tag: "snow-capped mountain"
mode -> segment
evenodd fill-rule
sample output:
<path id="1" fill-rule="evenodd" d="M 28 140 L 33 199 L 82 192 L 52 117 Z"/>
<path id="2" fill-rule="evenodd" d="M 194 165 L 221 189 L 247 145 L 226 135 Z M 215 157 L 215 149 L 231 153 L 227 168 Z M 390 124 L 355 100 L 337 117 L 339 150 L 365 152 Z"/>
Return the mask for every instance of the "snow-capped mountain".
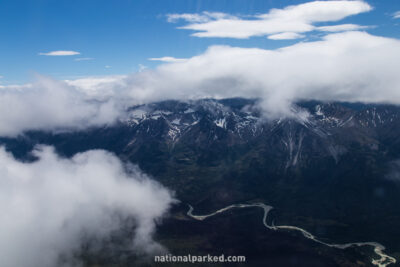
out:
<path id="1" fill-rule="evenodd" d="M 223 144 L 230 146 L 261 142 L 263 140 L 280 153 L 286 154 L 285 168 L 297 165 L 302 158 L 307 157 L 307 152 L 320 154 L 320 156 L 330 156 L 336 163 L 348 149 L 347 145 L 354 143 L 376 151 L 381 146 L 385 146 L 385 138 L 390 137 L 390 128 L 400 125 L 400 107 L 384 105 L 371 105 L 340 103 L 325 103 L 313 101 L 305 102 L 300 102 L 293 106 L 293 112 L 301 113 L 303 116 L 285 118 L 267 119 L 258 105 L 256 100 L 236 99 L 228 99 L 222 100 L 206 99 L 202 100 L 185 102 L 175 101 L 167 101 L 132 107 L 129 111 L 128 116 L 120 122 L 129 128 L 132 133 L 132 137 L 126 146 L 131 147 L 139 144 L 145 140 L 161 141 L 170 147 L 180 143 L 184 143 L 203 147 Z"/>

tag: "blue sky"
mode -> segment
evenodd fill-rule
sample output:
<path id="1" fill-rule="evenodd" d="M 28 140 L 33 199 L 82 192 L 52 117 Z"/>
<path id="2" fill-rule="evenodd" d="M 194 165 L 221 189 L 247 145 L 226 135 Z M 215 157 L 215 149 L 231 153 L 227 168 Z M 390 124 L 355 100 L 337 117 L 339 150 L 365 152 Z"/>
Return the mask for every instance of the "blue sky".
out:
<path id="1" fill-rule="evenodd" d="M 153 69 L 159 62 L 149 61 L 148 58 L 168 56 L 186 58 L 204 52 L 210 45 L 221 44 L 240 47 L 255 47 L 273 49 L 303 40 L 269 40 L 266 36 L 250 37 L 246 39 L 222 38 L 202 38 L 191 36 L 194 31 L 178 29 L 176 28 L 187 24 L 183 21 L 172 23 L 167 22 L 167 14 L 200 13 L 204 11 L 224 13 L 243 16 L 267 13 L 272 8 L 283 8 L 290 5 L 297 5 L 308 1 L 246 0 L 150 0 L 144 1 L 122 0 L 118 1 L 102 0 L 37 0 L 33 1 L 19 0 L 7 0 L 0 3 L 0 35 L 3 39 L 0 43 L 0 84 L 23 83 L 30 80 L 35 72 L 61 79 L 73 79 L 86 76 L 124 74 L 138 71 L 142 65 Z M 373 10 L 344 18 L 338 22 L 319 23 L 318 25 L 332 25 L 348 23 L 362 25 L 374 25 L 374 28 L 363 29 L 372 34 L 382 36 L 400 38 L 399 24 L 400 19 L 394 19 L 393 14 L 400 9 L 400 1 L 396 0 L 365 1 L 372 6 Z M 38 54 L 58 50 L 78 51 L 81 55 L 71 56 L 46 56 Z M 305 41 L 316 37 L 311 33 L 307 33 Z M 91 58 L 91 60 L 76 61 L 75 58 Z"/>

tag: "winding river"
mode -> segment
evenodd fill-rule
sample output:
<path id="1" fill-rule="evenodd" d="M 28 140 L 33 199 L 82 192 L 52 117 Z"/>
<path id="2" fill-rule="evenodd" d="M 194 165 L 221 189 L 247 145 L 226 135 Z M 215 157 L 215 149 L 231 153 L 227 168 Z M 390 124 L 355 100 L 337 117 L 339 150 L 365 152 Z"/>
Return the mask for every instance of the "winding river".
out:
<path id="1" fill-rule="evenodd" d="M 385 267 L 391 264 L 396 263 L 396 259 L 384 253 L 385 247 L 377 242 L 360 242 L 340 244 L 332 244 L 324 242 L 318 239 L 313 235 L 309 232 L 301 228 L 295 226 L 291 226 L 281 225 L 280 226 L 270 225 L 267 223 L 267 219 L 268 213 L 274 208 L 271 206 L 269 206 L 262 203 L 255 203 L 251 204 L 237 204 L 231 205 L 216 211 L 210 214 L 206 215 L 193 215 L 193 208 L 190 204 L 188 209 L 187 215 L 193 219 L 201 221 L 231 209 L 238 208 L 244 208 L 257 207 L 262 208 L 264 212 L 262 221 L 265 227 L 271 230 L 277 230 L 281 229 L 290 230 L 301 232 L 303 236 L 314 241 L 327 246 L 340 249 L 345 249 L 350 247 L 354 247 L 369 246 L 373 247 L 375 254 L 380 258 L 370 260 L 372 264 L 381 267 Z"/>

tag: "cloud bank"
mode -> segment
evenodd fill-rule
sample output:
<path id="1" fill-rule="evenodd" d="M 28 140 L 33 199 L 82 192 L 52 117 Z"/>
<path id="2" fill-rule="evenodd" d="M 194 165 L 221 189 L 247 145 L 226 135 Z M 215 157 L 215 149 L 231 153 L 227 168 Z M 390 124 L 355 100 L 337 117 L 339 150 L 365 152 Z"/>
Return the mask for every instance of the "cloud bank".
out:
<path id="1" fill-rule="evenodd" d="M 59 260 L 61 255 L 69 258 L 72 263 L 72 253 L 79 251 L 83 236 L 101 240 L 108 237 L 112 232 L 121 228 L 124 221 L 128 218 L 133 218 L 136 226 L 132 240 L 131 250 L 135 253 L 147 253 L 159 250 L 161 246 L 152 240 L 152 234 L 154 230 L 156 221 L 162 217 L 174 201 L 170 192 L 151 180 L 136 168 L 131 167 L 128 173 L 121 162 L 113 155 L 104 151 L 90 151 L 78 154 L 70 159 L 59 158 L 50 147 L 39 147 L 33 153 L 40 159 L 32 163 L 24 163 L 17 161 L 1 147 L 0 154 L 0 265 L 4 267 L 45 267 L 62 266 Z M 76 267 L 77 262 L 71 264 Z"/>
<path id="2" fill-rule="evenodd" d="M 246 97 L 259 98 L 266 117 L 273 118 L 292 115 L 291 104 L 297 100 L 308 99 L 327 101 L 341 101 L 400 104 L 400 76 L 397 71 L 400 67 L 400 40 L 376 36 L 363 32 L 351 31 L 330 34 L 317 41 L 304 42 L 274 50 L 225 46 L 212 46 L 203 53 L 183 61 L 162 64 L 154 70 L 146 69 L 141 72 L 123 76 L 114 76 L 99 78 L 87 78 L 64 82 L 41 77 L 32 85 L 26 88 L 10 87 L 0 88 L 0 135 L 15 135 L 29 129 L 59 130 L 65 128 L 82 129 L 86 127 L 110 124 L 125 116 L 125 111 L 128 106 L 169 99 L 185 100 L 211 97 L 215 98 Z"/>
<path id="3" fill-rule="evenodd" d="M 244 18 L 223 13 L 217 13 L 205 12 L 198 14 L 170 14 L 166 17 L 168 22 L 176 22 L 180 20 L 185 20 L 188 24 L 178 28 L 196 31 L 191 36 L 202 37 L 233 38 L 243 39 L 255 36 L 270 36 L 269 39 L 282 40 L 286 35 L 288 39 L 303 38 L 302 33 L 313 31 L 324 31 L 324 29 L 316 26 L 313 24 L 324 22 L 333 22 L 338 21 L 350 16 L 370 11 L 372 7 L 364 1 L 348 1 L 315 1 L 286 7 L 282 9 L 272 9 L 267 13 Z M 350 30 L 354 30 L 364 27 L 357 25 L 353 25 Z M 342 31 L 346 28 L 342 26 Z"/>
<path id="4" fill-rule="evenodd" d="M 400 104 L 400 78 L 397 71 L 400 67 L 400 40 L 378 37 L 362 32 L 345 32 L 327 35 L 321 41 L 304 42 L 279 49 L 271 50 L 252 48 L 241 48 L 225 46 L 212 46 L 205 53 L 191 58 L 184 62 L 161 65 L 158 69 L 131 76 L 126 78 L 127 88 L 126 92 L 130 97 L 143 102 L 161 100 L 168 98 L 183 99 L 210 97 L 220 98 L 229 97 L 254 97 L 263 99 L 262 106 L 268 116 L 279 116 L 290 115 L 290 104 L 301 99 L 313 99 L 325 101 L 343 101 L 379 103 L 383 102 Z"/>
<path id="5" fill-rule="evenodd" d="M 53 80 L 42 76 L 38 76 L 36 82 L 30 85 L 19 87 L 6 87 L 0 88 L 0 135 L 15 135 L 27 130 L 46 129 L 44 130 L 66 129 L 73 128 L 80 129 L 88 127 L 102 125 L 113 122 L 121 113 L 120 109 L 112 99 L 104 100 L 92 97 L 63 82 Z"/>

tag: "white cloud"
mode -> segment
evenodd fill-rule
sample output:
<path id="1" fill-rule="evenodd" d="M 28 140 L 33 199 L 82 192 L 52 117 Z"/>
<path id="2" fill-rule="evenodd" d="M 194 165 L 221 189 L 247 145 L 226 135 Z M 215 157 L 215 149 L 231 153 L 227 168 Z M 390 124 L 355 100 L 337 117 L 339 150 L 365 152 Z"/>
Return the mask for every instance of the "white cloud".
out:
<path id="1" fill-rule="evenodd" d="M 187 59 L 179 58 L 178 58 L 166 56 L 165 57 L 155 58 L 150 58 L 147 60 L 154 61 L 158 61 L 171 63 L 172 62 L 183 62 Z"/>
<path id="2" fill-rule="evenodd" d="M 353 24 L 341 24 L 339 25 L 323 26 L 316 28 L 320 31 L 329 32 L 335 32 L 350 31 L 354 31 L 371 28 L 371 26 L 364 26 Z"/>
<path id="3" fill-rule="evenodd" d="M 105 65 L 106 70 L 107 69 L 111 68 L 111 66 L 109 65 Z"/>
<path id="4" fill-rule="evenodd" d="M 368 4 L 362 1 L 345 1 L 315 1 L 287 7 L 283 9 L 271 9 L 268 13 L 260 15 L 254 16 L 250 19 L 241 18 L 222 13 L 217 16 L 211 16 L 207 13 L 195 14 L 177 14 L 169 15 L 168 20 L 174 22 L 179 19 L 187 21 L 189 24 L 178 28 L 197 31 L 192 36 L 203 37 L 236 38 L 242 39 L 254 36 L 264 36 L 285 33 L 303 33 L 319 29 L 312 24 L 322 22 L 330 22 L 337 21 L 352 15 L 370 11 L 373 8 Z"/>
<path id="5" fill-rule="evenodd" d="M 121 228 L 128 217 L 132 218 L 136 226 L 132 238 L 132 246 L 127 248 L 139 254 L 159 251 L 163 248 L 152 240 L 152 235 L 155 228 L 155 222 L 163 216 L 174 201 L 170 192 L 150 179 L 135 167 L 131 167 L 128 174 L 122 163 L 113 155 L 104 151 L 97 150 L 78 154 L 70 159 L 59 158 L 50 147 L 40 147 L 33 152 L 40 159 L 32 163 L 23 163 L 16 160 L 0 146 L 0 207 L 1 211 L 0 222 L 0 265 L 4 267 L 43 267 L 66 266 L 58 262 L 60 255 L 68 257 L 69 262 L 68 266 L 79 266 L 78 262 L 73 259 L 72 255 L 79 251 L 83 237 L 94 238 L 100 241 L 108 237 L 112 232 Z"/>
<path id="6" fill-rule="evenodd" d="M 303 38 L 306 36 L 298 33 L 290 32 L 283 32 L 285 33 L 281 33 L 270 35 L 269 34 L 268 39 L 275 40 L 287 40 Z"/>
<path id="7" fill-rule="evenodd" d="M 393 14 L 393 18 L 396 19 L 400 18 L 400 11 L 398 11 Z"/>
<path id="8" fill-rule="evenodd" d="M 89 61 L 94 60 L 94 58 L 86 57 L 82 58 L 75 58 L 74 61 Z"/>
<path id="9" fill-rule="evenodd" d="M 90 126 L 112 123 L 125 115 L 124 111 L 127 106 L 169 99 L 187 100 L 208 97 L 222 98 L 231 97 L 252 97 L 262 99 L 262 106 L 267 117 L 292 116 L 290 104 L 299 99 L 310 99 L 332 101 L 353 101 L 400 104 L 400 77 L 397 70 L 400 69 L 400 40 L 375 36 L 367 33 L 350 31 L 330 34 L 317 41 L 302 42 L 286 47 L 273 50 L 224 46 L 213 46 L 202 54 L 189 58 L 184 61 L 162 64 L 154 70 L 148 69 L 142 72 L 126 76 L 80 79 L 75 81 L 59 82 L 46 78 L 39 78 L 39 81 L 26 88 L 4 88 L 0 90 L 0 135 L 14 135 L 28 129 L 41 129 L 56 130 L 65 128 L 80 129 Z"/>
<path id="10" fill-rule="evenodd" d="M 115 121 L 120 114 L 120 110 L 113 99 L 96 98 L 64 82 L 58 81 L 43 77 L 38 76 L 36 82 L 29 85 L 16 87 L 14 86 L 7 86 L 0 90 L 0 135 L 14 135 L 29 129 L 45 129 L 49 130 L 74 128 L 75 129 L 81 129 L 87 127 L 106 124 Z"/>
<path id="11" fill-rule="evenodd" d="M 50 56 L 71 56 L 78 55 L 81 53 L 74 51 L 63 51 L 59 50 L 61 51 L 54 51 L 43 53 L 39 53 L 39 55 Z"/>

